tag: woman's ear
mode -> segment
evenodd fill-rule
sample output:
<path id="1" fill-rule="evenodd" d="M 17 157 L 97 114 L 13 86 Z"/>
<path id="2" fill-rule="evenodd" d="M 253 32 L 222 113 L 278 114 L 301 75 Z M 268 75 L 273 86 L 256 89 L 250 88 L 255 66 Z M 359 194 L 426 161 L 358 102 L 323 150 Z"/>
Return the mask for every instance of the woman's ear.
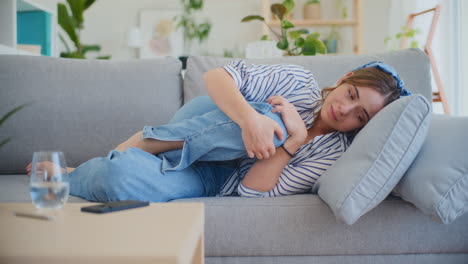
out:
<path id="1" fill-rule="evenodd" d="M 337 86 L 341 84 L 344 80 L 345 79 L 353 75 L 354 73 L 355 72 L 350 72 L 348 73 L 344 76 L 340 78 L 337 82 Z"/>

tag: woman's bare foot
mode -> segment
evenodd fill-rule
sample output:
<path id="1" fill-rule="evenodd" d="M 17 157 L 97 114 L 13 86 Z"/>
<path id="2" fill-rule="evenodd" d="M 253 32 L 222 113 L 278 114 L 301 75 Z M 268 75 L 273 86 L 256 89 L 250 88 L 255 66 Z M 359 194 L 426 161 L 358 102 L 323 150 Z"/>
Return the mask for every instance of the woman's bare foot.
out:
<path id="1" fill-rule="evenodd" d="M 46 161 L 45 162 L 41 162 L 37 164 L 39 170 L 47 170 L 48 172 L 48 174 L 53 175 L 54 168 L 54 164 L 50 162 Z M 31 175 L 32 163 L 29 163 L 26 168 L 27 175 L 29 176 Z M 68 173 L 70 173 L 76 168 L 68 167 L 66 168 Z"/>
<path id="2" fill-rule="evenodd" d="M 142 131 L 139 131 L 133 135 L 126 141 L 118 145 L 115 149 L 121 152 L 123 152 L 128 149 L 128 148 L 133 147 L 141 148 L 142 143 L 141 140 L 142 142 L 141 136 L 142 138 Z"/>
<path id="3" fill-rule="evenodd" d="M 135 147 L 143 150 L 152 154 L 157 154 L 168 151 L 177 149 L 181 149 L 183 147 L 184 141 L 164 141 L 148 138 L 142 140 L 142 132 L 140 131 L 130 137 L 130 138 L 126 141 L 117 146 L 115 149 L 122 152 L 126 151 L 129 147 Z"/>

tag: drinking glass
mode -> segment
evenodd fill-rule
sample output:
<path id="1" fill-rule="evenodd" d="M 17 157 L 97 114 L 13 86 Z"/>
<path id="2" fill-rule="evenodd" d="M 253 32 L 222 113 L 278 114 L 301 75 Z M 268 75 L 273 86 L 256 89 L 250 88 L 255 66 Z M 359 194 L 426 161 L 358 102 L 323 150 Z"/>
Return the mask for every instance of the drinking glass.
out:
<path id="1" fill-rule="evenodd" d="M 34 152 L 33 157 L 30 178 L 30 192 L 33 204 L 39 209 L 59 209 L 63 207 L 67 200 L 69 195 L 69 181 L 66 163 L 63 153 L 58 151 L 41 151 L 39 152 Z"/>

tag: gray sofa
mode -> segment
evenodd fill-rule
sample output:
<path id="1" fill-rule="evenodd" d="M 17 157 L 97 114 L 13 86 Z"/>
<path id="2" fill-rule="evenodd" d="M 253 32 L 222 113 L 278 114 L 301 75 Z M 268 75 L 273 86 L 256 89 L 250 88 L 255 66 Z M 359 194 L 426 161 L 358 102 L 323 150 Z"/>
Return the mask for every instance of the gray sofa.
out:
<path id="1" fill-rule="evenodd" d="M 226 64 L 230 60 L 225 58 L 193 57 L 189 59 L 184 79 L 181 73 L 181 62 L 172 58 L 149 60 L 115 61 L 77 60 L 43 57 L 0 55 L 0 115 L 21 104 L 31 104 L 16 114 L 0 128 L 0 140 L 12 135 L 12 140 L 0 150 L 0 202 L 30 202 L 27 177 L 23 168 L 30 162 L 32 152 L 38 150 L 64 150 L 68 166 L 75 166 L 95 156 L 102 156 L 147 124 L 155 126 L 166 123 L 182 104 L 198 95 L 204 94 L 201 76 L 208 69 Z M 468 263 L 468 215 L 464 215 L 448 226 L 434 221 L 411 204 L 391 195 L 379 205 L 350 226 L 338 221 L 324 202 L 314 193 L 283 197 L 258 199 L 235 197 L 214 197 L 176 200 L 172 202 L 204 202 L 206 207 L 205 247 L 206 263 L 425 263 Z M 372 60 L 381 60 L 394 66 L 400 73 L 410 91 L 422 94 L 430 100 L 431 92 L 428 58 L 419 50 L 404 50 L 395 52 L 365 55 L 301 57 L 253 61 L 259 63 L 292 63 L 302 65 L 312 70 L 322 87 L 332 85 L 334 81 L 356 66 Z M 77 197 L 70 197 L 69 202 L 85 202 Z"/>

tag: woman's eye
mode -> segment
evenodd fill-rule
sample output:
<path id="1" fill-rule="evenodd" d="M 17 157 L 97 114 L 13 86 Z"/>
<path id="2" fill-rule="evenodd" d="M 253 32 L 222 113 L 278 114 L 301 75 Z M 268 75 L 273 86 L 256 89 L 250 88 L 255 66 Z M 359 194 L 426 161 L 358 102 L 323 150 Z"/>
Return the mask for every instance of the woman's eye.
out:
<path id="1" fill-rule="evenodd" d="M 348 90 L 350 98 L 353 99 L 354 99 L 354 98 L 350 90 Z"/>
<path id="2" fill-rule="evenodd" d="M 358 118 L 359 122 L 364 123 L 364 120 L 359 114 Z"/>

